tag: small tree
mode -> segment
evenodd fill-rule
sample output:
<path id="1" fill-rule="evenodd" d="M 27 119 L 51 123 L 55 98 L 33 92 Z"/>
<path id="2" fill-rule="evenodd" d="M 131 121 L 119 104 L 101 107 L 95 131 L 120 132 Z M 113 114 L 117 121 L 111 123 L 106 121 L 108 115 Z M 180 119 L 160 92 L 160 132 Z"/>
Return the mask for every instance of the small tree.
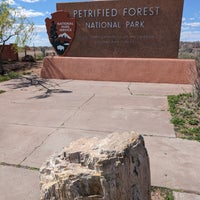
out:
<path id="1" fill-rule="evenodd" d="M 16 48 L 19 46 L 23 47 L 26 43 L 28 41 L 30 41 L 32 32 L 34 28 L 34 24 L 32 23 L 16 9 L 10 6 L 8 2 L 5 0 L 1 0 L 0 5 L 0 54 L 0 74 L 4 76 L 4 71 L 2 59 L 2 55 L 4 50 L 4 48 L 7 42 L 12 39 L 15 41 Z"/>

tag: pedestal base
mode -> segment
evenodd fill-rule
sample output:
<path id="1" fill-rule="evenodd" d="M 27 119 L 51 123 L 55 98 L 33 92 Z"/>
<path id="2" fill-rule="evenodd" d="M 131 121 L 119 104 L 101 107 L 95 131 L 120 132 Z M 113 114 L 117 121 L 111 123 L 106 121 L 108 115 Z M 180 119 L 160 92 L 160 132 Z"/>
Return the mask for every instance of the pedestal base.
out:
<path id="1" fill-rule="evenodd" d="M 196 71 L 196 64 L 195 60 L 183 59 L 171 59 L 137 58 L 104 58 L 82 57 L 54 57 L 48 57 L 44 58 L 43 65 L 41 72 L 41 78 L 66 79 L 88 80 L 103 81 L 111 81 L 134 82 L 162 83 L 186 84 L 191 83 Z"/>

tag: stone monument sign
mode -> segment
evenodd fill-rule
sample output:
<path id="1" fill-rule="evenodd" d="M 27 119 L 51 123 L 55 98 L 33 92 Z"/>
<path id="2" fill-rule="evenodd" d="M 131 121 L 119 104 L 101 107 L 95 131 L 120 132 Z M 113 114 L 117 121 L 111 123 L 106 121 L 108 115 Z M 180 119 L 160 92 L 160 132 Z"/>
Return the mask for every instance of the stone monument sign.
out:
<path id="1" fill-rule="evenodd" d="M 184 0 L 112 0 L 108 1 L 98 1 L 66 3 L 57 3 L 56 12 L 52 14 L 52 17 L 46 19 L 46 26 L 50 41 L 59 56 L 44 58 L 41 74 L 42 78 L 74 79 L 83 80 L 138 82 L 171 83 L 191 83 L 191 71 L 195 71 L 196 67 L 195 60 L 185 60 L 177 59 L 178 55 L 182 15 Z"/>
<path id="2" fill-rule="evenodd" d="M 75 20 L 76 26 L 74 30 L 74 38 L 70 46 L 67 51 L 63 52 L 63 56 L 76 57 L 106 57 L 153 58 L 177 58 L 179 46 L 180 33 L 183 5 L 183 0 L 120 0 L 118 1 L 100 1 L 68 3 L 57 3 L 57 11 L 64 11 L 68 13 L 62 15 L 57 25 L 61 24 L 69 26 L 65 20 L 70 18 Z M 62 51 L 64 47 L 60 45 L 58 48 Z M 64 33 L 63 38 L 67 35 Z M 57 23 L 55 19 L 53 23 Z"/>

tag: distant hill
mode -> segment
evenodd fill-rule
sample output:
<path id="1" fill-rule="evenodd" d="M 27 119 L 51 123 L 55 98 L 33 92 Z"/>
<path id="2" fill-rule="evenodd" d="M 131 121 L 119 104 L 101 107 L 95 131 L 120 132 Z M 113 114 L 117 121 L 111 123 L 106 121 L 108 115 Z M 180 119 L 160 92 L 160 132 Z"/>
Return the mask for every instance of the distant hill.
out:
<path id="1" fill-rule="evenodd" d="M 197 42 L 180 42 L 179 53 L 179 58 L 184 58 L 193 59 L 197 57 L 200 57 L 200 41 L 195 41 Z"/>

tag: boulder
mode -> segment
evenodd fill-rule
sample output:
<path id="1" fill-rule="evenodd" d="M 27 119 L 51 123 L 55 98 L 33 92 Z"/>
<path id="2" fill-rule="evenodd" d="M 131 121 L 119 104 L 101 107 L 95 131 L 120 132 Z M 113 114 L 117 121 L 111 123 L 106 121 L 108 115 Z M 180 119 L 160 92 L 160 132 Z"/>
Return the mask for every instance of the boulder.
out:
<path id="1" fill-rule="evenodd" d="M 134 132 L 126 132 L 122 133 L 114 133 L 109 135 L 104 139 L 101 140 L 97 138 L 85 139 L 81 139 L 72 143 L 61 152 L 53 155 L 44 163 L 40 169 L 40 174 L 41 200 L 120 200 L 150 200 L 150 171 L 148 155 L 144 144 L 144 140 L 142 136 L 137 134 Z"/>

